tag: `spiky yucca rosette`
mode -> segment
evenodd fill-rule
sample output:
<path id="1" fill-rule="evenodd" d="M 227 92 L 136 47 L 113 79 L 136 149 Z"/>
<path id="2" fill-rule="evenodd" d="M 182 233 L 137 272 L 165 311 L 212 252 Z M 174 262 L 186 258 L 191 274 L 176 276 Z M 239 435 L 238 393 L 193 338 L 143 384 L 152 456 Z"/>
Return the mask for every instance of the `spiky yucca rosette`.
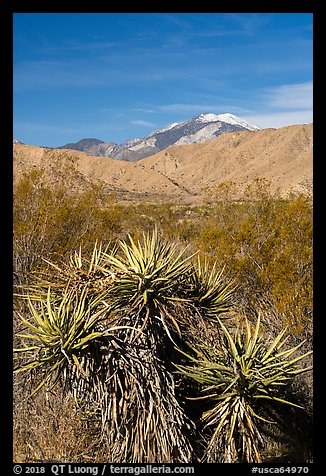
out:
<path id="1" fill-rule="evenodd" d="M 202 412 L 201 420 L 202 424 L 214 430 L 206 450 L 205 460 L 209 462 L 261 462 L 260 449 L 263 442 L 260 430 L 261 422 L 274 423 L 265 419 L 266 412 L 264 402 L 268 404 L 284 404 L 294 406 L 299 406 L 283 398 L 282 389 L 294 376 L 312 369 L 309 367 L 303 368 L 298 365 L 302 359 L 310 355 L 311 351 L 296 357 L 292 355 L 301 347 L 304 342 L 292 348 L 284 349 L 286 328 L 279 334 L 270 345 L 266 344 L 259 333 L 260 329 L 260 317 L 259 315 L 253 332 L 247 319 L 244 326 L 240 326 L 233 337 L 221 321 L 222 341 L 217 339 L 215 345 L 204 342 L 193 347 L 196 356 L 186 354 L 189 360 L 189 365 L 176 365 L 181 373 L 201 384 L 201 396 L 196 398 L 205 403 L 206 410 Z"/>

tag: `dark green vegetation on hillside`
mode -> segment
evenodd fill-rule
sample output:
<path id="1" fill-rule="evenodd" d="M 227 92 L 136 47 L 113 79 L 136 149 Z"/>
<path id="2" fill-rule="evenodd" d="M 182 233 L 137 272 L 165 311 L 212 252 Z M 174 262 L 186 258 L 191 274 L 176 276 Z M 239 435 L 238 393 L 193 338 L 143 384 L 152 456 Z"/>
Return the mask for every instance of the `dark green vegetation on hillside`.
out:
<path id="1" fill-rule="evenodd" d="M 232 184 L 222 184 L 203 206 L 117 202 L 114 196 L 106 195 L 101 187 L 91 187 L 85 192 L 73 195 L 63 186 L 54 190 L 47 187 L 38 171 L 25 175 L 14 187 L 14 279 L 18 294 L 29 295 L 30 299 L 15 297 L 15 348 L 24 349 L 16 354 L 15 364 L 20 371 L 15 378 L 15 461 L 102 461 L 125 462 L 268 461 L 302 462 L 311 460 L 311 372 L 302 372 L 309 367 L 312 333 L 312 204 L 306 196 L 293 196 L 286 199 L 270 195 L 267 183 L 258 179 L 248 188 L 246 200 L 232 201 L 229 197 Z M 38 391 L 26 402 L 28 395 L 39 387 Z"/>

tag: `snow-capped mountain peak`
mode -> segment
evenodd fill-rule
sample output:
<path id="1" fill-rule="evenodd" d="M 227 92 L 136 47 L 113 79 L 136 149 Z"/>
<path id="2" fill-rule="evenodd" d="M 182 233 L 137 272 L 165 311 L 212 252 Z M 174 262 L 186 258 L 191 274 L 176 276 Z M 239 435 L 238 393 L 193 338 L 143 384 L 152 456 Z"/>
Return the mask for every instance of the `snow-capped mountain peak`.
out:
<path id="1" fill-rule="evenodd" d="M 201 114 L 195 118 L 196 121 L 206 123 L 212 122 L 216 122 L 220 120 L 220 116 L 223 116 L 223 114 L 218 115 L 213 113 L 203 113 Z"/>
<path id="2" fill-rule="evenodd" d="M 247 129 L 252 130 L 260 130 L 260 128 L 234 115 L 229 113 L 224 113 L 226 114 L 219 114 L 218 116 L 220 121 L 235 125 L 238 125 Z"/>
<path id="3" fill-rule="evenodd" d="M 246 129 L 254 131 L 254 130 L 258 130 L 260 129 L 256 126 L 247 122 L 244 120 L 230 113 L 215 114 L 213 113 L 204 113 L 196 117 L 197 122 L 209 123 L 214 122 L 222 122 L 242 127 Z"/>
<path id="4" fill-rule="evenodd" d="M 259 128 L 230 113 L 215 114 L 208 112 L 191 118 L 182 122 L 176 122 L 154 131 L 145 137 L 126 140 L 126 141 L 119 145 L 110 143 L 106 143 L 93 139 L 82 140 L 74 144 L 67 144 L 61 148 L 71 148 L 79 150 L 84 150 L 94 155 L 109 156 L 123 160 L 136 161 L 161 151 L 173 145 L 195 144 L 214 139 L 223 134 L 238 131 L 258 131 Z"/>
<path id="5" fill-rule="evenodd" d="M 146 156 L 151 155 L 164 149 L 172 145 L 178 145 L 196 143 L 214 139 L 222 134 L 234 131 L 241 130 L 257 131 L 259 128 L 247 122 L 232 114 L 228 113 L 218 114 L 207 112 L 191 118 L 183 122 L 173 123 L 163 128 L 154 131 L 147 136 L 142 138 L 129 140 L 122 144 L 131 151 L 135 151 Z"/>

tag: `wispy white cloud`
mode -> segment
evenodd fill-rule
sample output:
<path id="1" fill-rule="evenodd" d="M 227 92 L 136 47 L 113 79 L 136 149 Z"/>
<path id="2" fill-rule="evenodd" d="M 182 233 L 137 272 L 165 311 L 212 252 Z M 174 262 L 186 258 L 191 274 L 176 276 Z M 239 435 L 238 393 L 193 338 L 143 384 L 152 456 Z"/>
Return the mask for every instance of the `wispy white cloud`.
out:
<path id="1" fill-rule="evenodd" d="M 241 14 L 220 14 L 216 13 L 208 16 L 204 15 L 197 16 L 198 28 L 193 28 L 191 22 L 187 21 L 186 17 L 182 16 L 182 19 L 175 15 L 166 17 L 169 21 L 179 28 L 175 33 L 174 38 L 180 37 L 180 42 L 183 38 L 183 44 L 187 40 L 206 38 L 213 38 L 244 35 L 253 33 L 257 28 L 266 22 L 266 19 L 258 14 L 245 15 Z"/>
<path id="2" fill-rule="evenodd" d="M 271 112 L 266 114 L 262 113 L 240 116 L 245 120 L 261 128 L 277 128 L 289 125 L 313 123 L 313 112 L 310 110 L 297 110 L 295 111 Z"/>
<path id="3" fill-rule="evenodd" d="M 41 133 L 58 133 L 68 135 L 75 133 L 78 130 L 76 129 L 69 127 L 61 127 L 61 126 L 42 123 L 31 122 L 25 121 L 18 121 L 14 123 L 15 130 L 16 128 L 17 133 L 15 132 L 16 136 L 17 134 L 36 133 L 34 132 Z M 78 132 L 81 132 L 79 128 Z"/>
<path id="4" fill-rule="evenodd" d="M 14 86 L 16 91 L 21 91 L 52 88 L 56 87 L 60 88 L 65 87 L 89 87 L 98 85 L 100 80 L 90 71 L 81 74 L 81 67 L 77 68 L 72 62 L 69 64 L 59 61 L 27 61 L 17 64 L 14 71 Z"/>
<path id="5" fill-rule="evenodd" d="M 72 40 L 68 40 L 62 44 L 51 44 L 47 42 L 42 43 L 39 49 L 39 53 L 49 55 L 61 55 L 64 53 L 79 52 L 88 53 L 86 52 L 94 53 L 99 52 L 103 53 L 103 51 L 111 50 L 121 45 L 117 42 L 99 41 L 88 41 Z"/>
<path id="6" fill-rule="evenodd" d="M 313 84 L 311 80 L 307 82 L 287 85 L 283 85 L 265 90 L 263 96 L 265 97 L 266 105 L 272 108 L 283 110 L 311 110 L 313 103 Z"/>
<path id="7" fill-rule="evenodd" d="M 152 114 L 157 112 L 157 108 L 156 110 L 154 106 L 150 106 L 146 107 L 140 107 L 132 108 L 132 111 L 144 113 Z"/>
<path id="8" fill-rule="evenodd" d="M 230 21 L 234 21 L 240 30 L 244 33 L 251 36 L 260 28 L 266 25 L 269 21 L 269 17 L 266 15 L 262 15 L 255 13 L 246 14 L 240 13 L 229 13 L 225 15 Z"/>
<path id="9" fill-rule="evenodd" d="M 115 85 L 121 85 L 121 86 L 150 83 L 151 84 L 170 81 L 180 81 L 192 78 L 193 74 L 180 67 L 179 69 L 170 67 L 158 66 L 147 64 L 142 68 L 135 68 L 131 73 L 129 67 L 126 62 L 121 61 L 119 65 L 113 65 L 106 61 L 92 63 L 84 59 L 80 60 L 75 59 L 68 61 L 51 61 L 47 60 L 31 61 L 22 62 L 15 65 L 14 74 L 14 85 L 15 91 L 27 91 L 54 88 L 85 88 L 101 86 L 109 87 Z"/>
<path id="10" fill-rule="evenodd" d="M 152 106 L 152 110 L 156 107 L 157 112 L 169 113 L 182 114 L 193 114 L 207 112 L 219 113 L 230 112 L 235 114 L 239 114 L 251 112 L 250 110 L 240 107 L 228 104 L 218 103 L 210 102 L 212 103 L 207 102 L 207 103 L 192 104 L 182 103 L 176 103 L 160 105 L 156 106 Z"/>
<path id="11" fill-rule="evenodd" d="M 73 135 L 79 137 L 83 135 L 95 134 L 99 133 L 101 134 L 106 133 L 107 135 L 109 131 L 119 131 L 125 128 L 118 125 L 115 126 L 111 124 L 103 123 L 96 123 L 98 124 L 90 123 L 84 123 L 80 124 L 76 122 L 72 123 L 70 127 L 61 126 L 54 124 L 49 124 L 36 122 L 22 121 L 18 121 L 14 123 L 15 132 L 14 132 L 15 136 L 22 136 L 29 133 L 48 134 L 58 134 L 69 137 Z"/>
<path id="12" fill-rule="evenodd" d="M 276 128 L 294 124 L 313 123 L 313 81 L 307 81 L 301 83 L 285 84 L 275 87 L 265 88 L 262 90 L 258 90 L 253 105 L 256 111 L 255 113 L 251 112 L 242 116 L 242 118 L 256 125 L 261 128 L 267 128 L 271 127 Z"/>
<path id="13" fill-rule="evenodd" d="M 135 120 L 133 120 L 132 119 L 131 124 L 138 125 L 146 127 L 152 128 L 156 127 L 156 124 L 145 120 L 139 119 Z"/>

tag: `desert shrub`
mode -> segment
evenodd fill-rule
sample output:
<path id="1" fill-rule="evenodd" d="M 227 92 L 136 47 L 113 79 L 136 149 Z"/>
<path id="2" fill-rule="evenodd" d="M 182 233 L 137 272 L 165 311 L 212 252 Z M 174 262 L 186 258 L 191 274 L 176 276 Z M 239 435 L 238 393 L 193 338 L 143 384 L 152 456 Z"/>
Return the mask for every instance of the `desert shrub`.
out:
<path id="1" fill-rule="evenodd" d="M 300 195 L 286 199 L 272 194 L 259 180 L 254 190 L 249 189 L 246 201 L 226 201 L 222 199 L 211 206 L 212 213 L 200 231 L 200 235 L 195 241 L 198 248 L 213 260 L 217 260 L 220 266 L 227 265 L 227 269 L 241 286 L 239 298 L 244 308 L 250 309 L 262 296 L 271 303 L 286 320 L 280 325 L 290 325 L 291 331 L 297 334 L 311 334 L 312 302 L 312 207 L 308 197 Z"/>
<path id="2" fill-rule="evenodd" d="M 93 186 L 78 194 L 71 194 L 68 186 L 62 185 L 51 189 L 46 183 L 40 171 L 33 171 L 25 174 L 14 186 L 14 221 L 13 225 L 14 247 L 14 277 L 16 282 L 23 282 L 34 269 L 40 266 L 43 258 L 57 259 L 66 256 L 81 245 L 86 249 L 91 249 L 95 240 L 100 240 L 108 236 L 118 234 L 121 229 L 121 209 L 118 205 L 108 202 L 106 208 L 102 207 L 103 191 L 100 186 Z"/>

